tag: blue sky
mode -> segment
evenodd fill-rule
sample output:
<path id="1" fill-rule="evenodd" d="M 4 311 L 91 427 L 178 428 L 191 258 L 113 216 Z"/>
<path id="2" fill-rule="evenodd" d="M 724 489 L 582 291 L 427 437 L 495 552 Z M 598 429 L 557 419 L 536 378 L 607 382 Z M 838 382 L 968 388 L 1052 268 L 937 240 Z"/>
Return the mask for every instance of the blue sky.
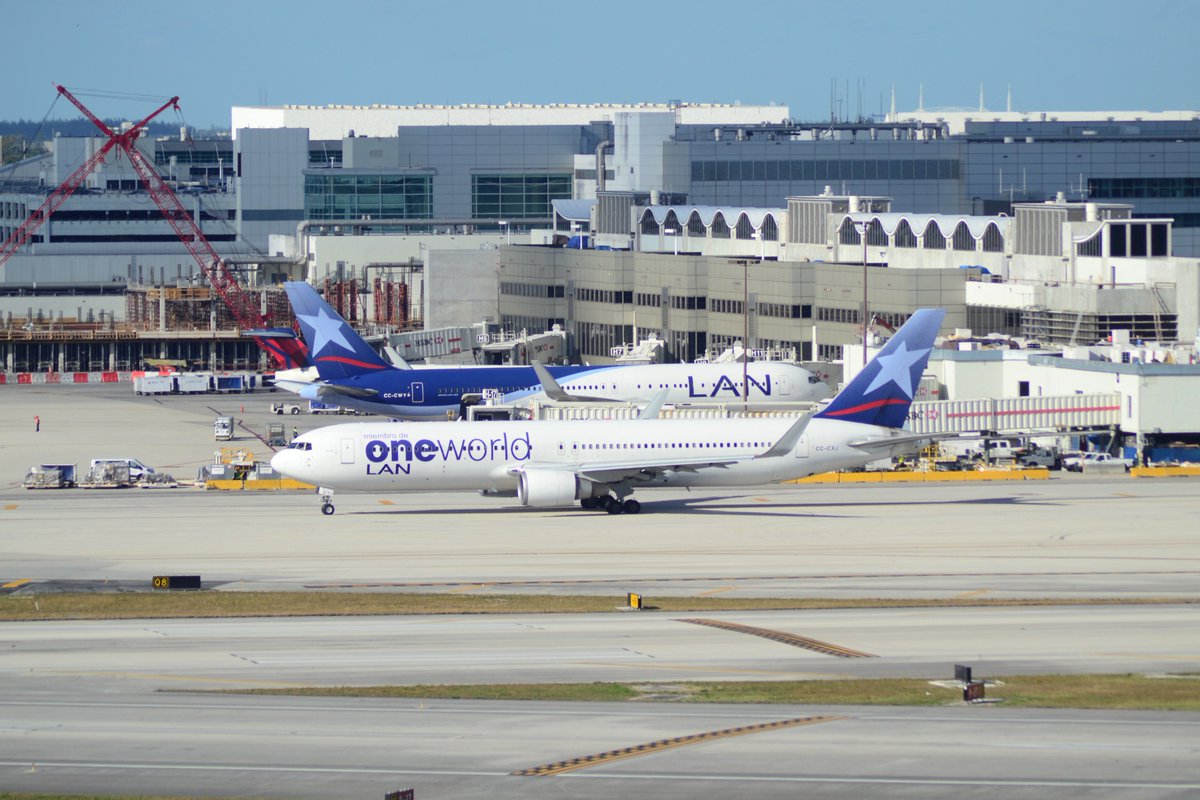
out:
<path id="1" fill-rule="evenodd" d="M 988 107 L 1002 110 L 1010 83 L 1017 110 L 1155 110 L 1200 108 L 1200 53 L 1195 41 L 1200 5 L 1196 0 L 1033 0 L 910 0 L 903 2 L 644 0 L 578 4 L 534 0 L 426 2 L 360 0 L 344 3 L 261 0 L 202 0 L 198 2 L 61 0 L 55 4 L 7 3 L 1 16 L 0 74 L 4 76 L 0 118 L 42 120 L 57 97 L 53 83 L 65 84 L 101 116 L 141 117 L 156 106 L 84 90 L 180 98 L 183 120 L 197 127 L 228 126 L 231 105 L 669 101 L 775 103 L 788 105 L 794 119 L 828 119 L 832 81 L 840 88 L 842 116 L 886 110 L 894 83 L 899 110 L 915 109 L 921 83 L 927 107 L 976 107 L 982 82 Z M 57 102 L 51 117 L 76 116 L 64 100 Z"/>

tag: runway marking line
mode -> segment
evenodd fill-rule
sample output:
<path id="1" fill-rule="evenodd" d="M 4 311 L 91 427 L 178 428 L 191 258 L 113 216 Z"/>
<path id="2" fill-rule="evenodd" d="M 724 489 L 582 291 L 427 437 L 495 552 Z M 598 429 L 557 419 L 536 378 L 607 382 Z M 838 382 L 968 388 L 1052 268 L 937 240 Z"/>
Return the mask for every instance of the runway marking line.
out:
<path id="1" fill-rule="evenodd" d="M 991 589 L 980 589 L 961 593 L 954 596 L 953 599 L 959 600 L 962 599 L 967 599 L 984 595 L 990 593 Z"/>
<path id="2" fill-rule="evenodd" d="M 795 680 L 810 679 L 853 680 L 856 675 L 821 671 L 822 672 L 799 671 L 788 669 L 702 667 L 681 663 L 676 664 L 668 662 L 656 663 L 630 663 L 581 660 L 569 663 L 582 666 L 600 666 L 612 669 L 626 668 L 642 670 L 663 670 L 707 674 L 764 675 L 786 677 L 790 676 Z"/>
<path id="3" fill-rule="evenodd" d="M 697 618 L 679 619 L 679 621 L 762 637 L 770 640 L 824 654 L 844 658 L 864 658 L 877 657 L 876 655 L 786 632 L 716 620 Z"/>
<path id="4" fill-rule="evenodd" d="M 17 588 L 26 584 L 30 583 L 33 579 L 17 579 L 4 584 L 0 585 L 0 589 L 10 589 Z"/>
<path id="5" fill-rule="evenodd" d="M 727 592 L 735 590 L 736 586 L 724 586 L 698 593 L 702 596 L 708 596 Z"/>
<path id="6" fill-rule="evenodd" d="M 87 677 L 101 677 L 143 680 L 156 680 L 180 682 L 192 682 L 222 685 L 243 685 L 250 684 L 249 688 L 268 687 L 272 688 L 295 689 L 309 688 L 312 684 L 278 681 L 261 681 L 254 679 L 220 678 L 196 676 L 182 674 L 178 675 L 121 671 L 87 670 L 40 670 L 41 674 L 64 676 Z"/>
<path id="7" fill-rule="evenodd" d="M 513 772 L 512 776 L 552 776 L 670 749 L 718 739 L 846 719 L 846 717 L 830 715 L 787 719 L 665 739 L 539 766 Z"/>

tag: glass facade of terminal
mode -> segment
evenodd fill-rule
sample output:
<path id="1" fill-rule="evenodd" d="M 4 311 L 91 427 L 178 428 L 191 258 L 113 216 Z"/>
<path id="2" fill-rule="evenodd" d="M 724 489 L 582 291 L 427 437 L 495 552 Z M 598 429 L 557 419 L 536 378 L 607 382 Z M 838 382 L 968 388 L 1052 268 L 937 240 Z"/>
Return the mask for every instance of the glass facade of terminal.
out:
<path id="1" fill-rule="evenodd" d="M 304 180 L 304 204 L 305 218 L 314 220 L 413 219 L 426 219 L 432 217 L 432 180 L 430 175 L 341 174 L 336 171 L 324 171 L 316 174 L 306 174 Z"/>
<path id="2" fill-rule="evenodd" d="M 551 201 L 557 199 L 570 199 L 572 195 L 572 177 L 570 173 L 558 174 L 480 174 L 472 176 L 471 215 L 473 219 L 504 219 L 509 220 L 550 219 L 553 213 Z"/>

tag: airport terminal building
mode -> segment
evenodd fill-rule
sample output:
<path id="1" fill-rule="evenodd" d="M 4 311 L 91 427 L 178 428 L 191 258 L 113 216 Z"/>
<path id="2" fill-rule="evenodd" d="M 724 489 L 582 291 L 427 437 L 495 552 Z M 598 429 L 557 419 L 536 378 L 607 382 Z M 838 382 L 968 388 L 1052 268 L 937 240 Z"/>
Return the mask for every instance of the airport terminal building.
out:
<path id="1" fill-rule="evenodd" d="M 1099 112 L 1089 115 L 921 112 L 856 122 L 793 122 L 786 107 L 675 103 L 597 105 L 234 107 L 232 137 L 212 140 L 166 139 L 138 142 L 248 287 L 269 287 L 287 278 L 354 283 L 367 309 L 373 276 L 405 270 L 415 321 L 471 323 L 482 313 L 516 329 L 568 325 L 585 355 L 598 358 L 643 335 L 662 335 L 675 357 L 691 357 L 747 337 L 751 346 L 792 350 L 805 359 L 831 358 L 875 319 L 890 327 L 919 305 L 945 305 L 954 325 L 1060 342 L 1093 340 L 1118 325 L 1146 338 L 1196 340 L 1196 231 L 1200 227 L 1200 119 L 1196 114 Z M 8 327 L 129 322 L 127 293 L 147 287 L 199 287 L 198 267 L 141 189 L 128 163 L 103 163 L 78 193 L 0 268 L 0 320 Z M 0 233 L 11 234 L 59 181 L 93 153 L 100 140 L 59 138 L 51 154 L 3 168 Z M 53 363 L 63 358 L 36 356 L 17 360 Z M 864 305 L 863 261 L 870 266 Z M 470 315 L 457 301 L 471 295 Z"/>

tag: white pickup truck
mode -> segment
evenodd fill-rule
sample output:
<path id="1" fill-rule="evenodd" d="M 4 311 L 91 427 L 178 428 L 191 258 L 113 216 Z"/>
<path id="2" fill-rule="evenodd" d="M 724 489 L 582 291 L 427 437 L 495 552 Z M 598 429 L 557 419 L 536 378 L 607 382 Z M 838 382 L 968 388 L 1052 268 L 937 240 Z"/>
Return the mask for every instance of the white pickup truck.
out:
<path id="1" fill-rule="evenodd" d="M 1104 465 L 1115 468 L 1119 465 L 1127 471 L 1133 466 L 1133 460 L 1102 452 L 1086 452 L 1078 455 L 1062 458 L 1062 466 L 1065 470 L 1077 472 L 1085 472 L 1089 467 Z"/>

